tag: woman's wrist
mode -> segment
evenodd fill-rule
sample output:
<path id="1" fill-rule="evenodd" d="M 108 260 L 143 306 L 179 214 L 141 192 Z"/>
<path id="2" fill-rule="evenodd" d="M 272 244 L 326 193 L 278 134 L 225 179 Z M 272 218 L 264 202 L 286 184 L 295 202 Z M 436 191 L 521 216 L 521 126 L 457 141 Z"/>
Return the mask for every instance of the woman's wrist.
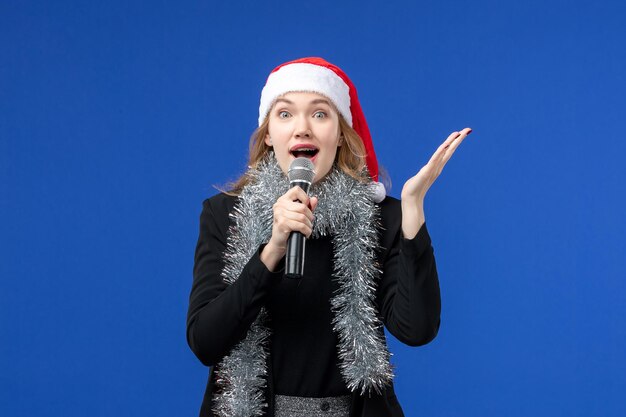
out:
<path id="1" fill-rule="evenodd" d="M 260 259 L 264 264 L 269 271 L 275 272 L 276 267 L 285 255 L 286 249 L 282 249 L 276 246 L 271 239 L 266 246 L 265 246 L 260 254 Z"/>
<path id="2" fill-rule="evenodd" d="M 413 239 L 417 234 L 422 226 L 425 222 L 425 215 L 423 205 L 423 199 L 418 199 L 420 200 L 408 202 L 402 199 L 402 232 L 405 239 Z"/>

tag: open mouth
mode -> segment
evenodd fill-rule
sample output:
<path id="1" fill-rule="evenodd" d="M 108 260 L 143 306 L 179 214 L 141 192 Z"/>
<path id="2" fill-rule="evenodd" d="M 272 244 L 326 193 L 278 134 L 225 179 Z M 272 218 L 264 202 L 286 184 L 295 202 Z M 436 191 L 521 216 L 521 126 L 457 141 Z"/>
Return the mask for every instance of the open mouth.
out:
<path id="1" fill-rule="evenodd" d="M 295 158 L 302 157 L 312 159 L 316 156 L 319 151 L 320 150 L 314 147 L 302 146 L 301 146 L 293 148 L 290 152 Z"/>

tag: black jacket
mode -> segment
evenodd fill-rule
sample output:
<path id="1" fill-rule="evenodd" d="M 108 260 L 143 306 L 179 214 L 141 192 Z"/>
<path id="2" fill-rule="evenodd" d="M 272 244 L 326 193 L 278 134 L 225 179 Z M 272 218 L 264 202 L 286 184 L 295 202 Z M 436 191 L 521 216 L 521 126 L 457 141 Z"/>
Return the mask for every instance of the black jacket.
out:
<path id="1" fill-rule="evenodd" d="M 200 221 L 200 230 L 195 256 L 193 285 L 191 290 L 187 320 L 187 339 L 189 346 L 202 363 L 211 367 L 208 383 L 200 412 L 200 416 L 212 416 L 212 397 L 215 385 L 214 368 L 236 343 L 244 338 L 248 329 L 263 306 L 270 307 L 281 303 L 282 298 L 272 297 L 285 289 L 282 272 L 271 273 L 260 260 L 259 254 L 263 246 L 250 259 L 236 282 L 229 286 L 223 282 L 220 275 L 224 264 L 222 257 L 226 244 L 230 213 L 236 201 L 236 197 L 219 194 L 204 201 Z M 377 305 L 381 319 L 391 334 L 404 343 L 413 346 L 425 345 L 437 335 L 440 322 L 440 292 L 433 249 L 426 225 L 422 226 L 415 238 L 410 240 L 402 238 L 400 201 L 388 196 L 380 205 L 382 226 L 379 243 L 382 248 L 378 253 L 378 259 L 383 268 L 383 273 L 377 289 Z M 353 393 L 352 416 L 366 417 L 403 416 L 391 383 L 381 395 L 361 396 Z M 322 273 L 333 260 L 328 256 L 331 240 L 316 242 L 312 238 L 306 247 L 305 276 L 312 275 L 313 282 Z M 266 397 L 268 403 L 267 416 L 273 416 L 273 397 L 276 384 L 272 364 L 281 364 L 280 346 L 270 348 Z M 329 320 L 325 319 L 319 324 L 321 334 L 328 334 L 328 342 L 334 343 L 328 330 Z M 314 367 L 308 374 L 312 380 L 321 379 Z M 326 361 L 330 360 L 321 353 L 317 360 Z M 303 363 L 312 359 L 307 356 L 298 358 Z M 338 386 L 337 376 L 328 377 Z M 298 389 L 307 391 L 306 385 Z M 286 298 L 285 303 L 294 302 Z M 309 392 L 307 396 L 317 396 Z"/>

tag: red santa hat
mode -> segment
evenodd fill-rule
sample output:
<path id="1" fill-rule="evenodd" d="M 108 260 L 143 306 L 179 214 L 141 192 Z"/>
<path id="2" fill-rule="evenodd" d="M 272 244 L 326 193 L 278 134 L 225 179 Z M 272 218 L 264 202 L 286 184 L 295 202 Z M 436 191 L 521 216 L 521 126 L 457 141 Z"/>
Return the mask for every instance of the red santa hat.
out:
<path id="1" fill-rule="evenodd" d="M 270 74 L 262 91 L 259 109 L 259 126 L 263 123 L 272 106 L 277 98 L 289 92 L 303 91 L 321 94 L 331 100 L 345 120 L 357 133 L 365 146 L 366 154 L 366 165 L 375 185 L 375 200 L 380 203 L 385 197 L 385 188 L 378 180 L 378 165 L 370 132 L 357 95 L 357 91 L 353 83 L 341 69 L 319 57 L 307 57 L 284 63 L 275 68 Z"/>

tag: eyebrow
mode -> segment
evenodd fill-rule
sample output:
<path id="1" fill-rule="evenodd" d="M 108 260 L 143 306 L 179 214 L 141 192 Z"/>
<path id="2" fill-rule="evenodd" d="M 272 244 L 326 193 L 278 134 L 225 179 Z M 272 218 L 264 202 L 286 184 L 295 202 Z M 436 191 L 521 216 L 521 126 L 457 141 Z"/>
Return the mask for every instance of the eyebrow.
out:
<path id="1" fill-rule="evenodd" d="M 330 104 L 327 100 L 323 99 L 314 99 L 308 104 L 319 104 L 321 103 L 326 104 L 330 106 Z M 282 102 L 293 105 L 294 104 L 292 101 L 282 98 L 278 98 L 275 103 Z"/>

